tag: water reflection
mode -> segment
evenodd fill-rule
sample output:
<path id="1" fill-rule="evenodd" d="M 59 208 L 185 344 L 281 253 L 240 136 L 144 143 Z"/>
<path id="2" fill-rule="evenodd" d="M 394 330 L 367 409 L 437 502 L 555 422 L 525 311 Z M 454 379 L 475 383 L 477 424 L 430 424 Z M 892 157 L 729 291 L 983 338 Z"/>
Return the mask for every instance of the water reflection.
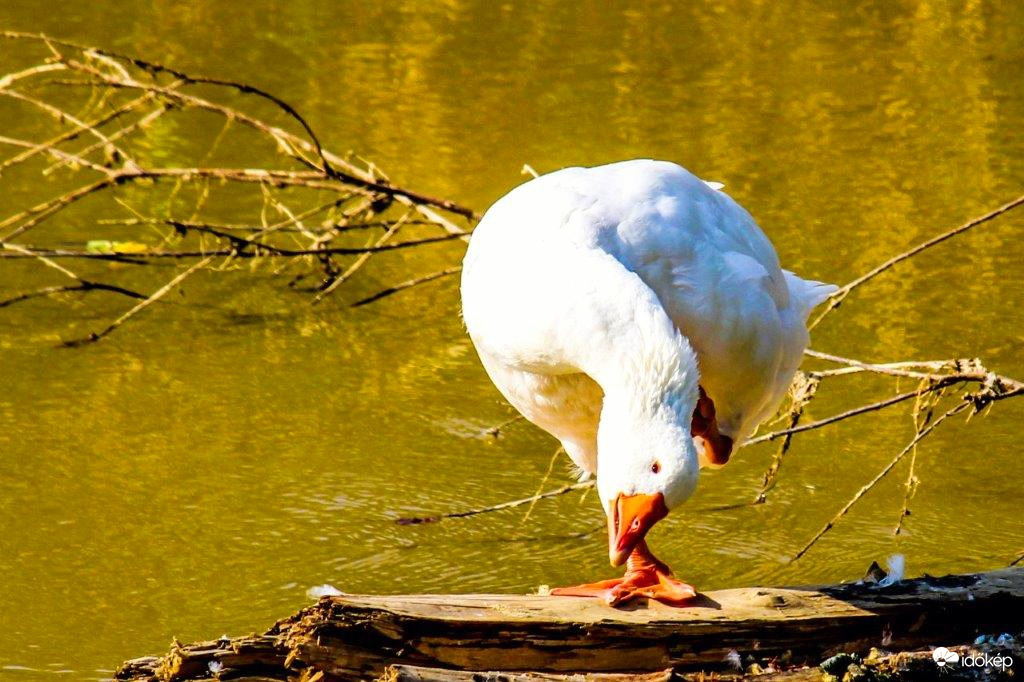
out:
<path id="1" fill-rule="evenodd" d="M 255 630 L 305 604 L 307 587 L 329 583 L 347 591 L 521 591 L 609 575 L 600 535 L 577 537 L 602 520 L 596 498 L 571 495 L 538 505 L 523 524 L 524 509 L 413 527 L 394 525 L 394 517 L 478 507 L 534 493 L 547 468 L 552 439 L 521 424 L 494 441 L 477 435 L 509 414 L 480 367 L 458 321 L 457 283 L 450 279 L 352 311 L 341 297 L 313 309 L 306 295 L 257 276 L 236 287 L 196 280 L 183 303 L 170 303 L 99 345 L 68 352 L 52 348 L 69 330 L 118 313 L 120 302 L 44 302 L 8 308 L 0 316 L 0 529 L 0 670 L 20 679 L 45 679 L 59 669 L 94 678 L 125 657 L 164 649 L 172 635 L 185 640 Z M 814 3 L 580 3 L 404 2 L 393 8 L 364 3 L 103 3 L 42 15 L 33 0 L 8 0 L 0 9 L 0 23 L 110 46 L 203 72 L 255 82 L 297 104 L 332 149 L 357 149 L 402 182 L 482 208 L 520 181 L 523 162 L 540 170 L 640 156 L 671 158 L 724 185 L 769 231 L 785 265 L 810 277 L 843 282 L 921 238 L 1015 196 L 1024 182 L 1022 159 L 1024 6 L 1017 3 L 879 2 L 823 9 Z M 905 471 L 891 477 L 804 559 L 789 565 L 790 555 L 910 437 L 910 421 L 898 409 L 799 437 L 767 505 L 701 512 L 752 498 L 774 446 L 750 448 L 725 469 L 705 476 L 694 501 L 655 529 L 652 540 L 682 575 L 704 589 L 762 582 L 813 582 L 857 578 L 871 561 L 901 550 L 911 573 L 994 568 L 1013 558 L 1021 543 L 1019 406 L 1007 403 L 972 425 L 943 428 L 919 452 L 920 486 L 904 536 L 892 538 Z M 907 264 L 852 298 L 815 333 L 814 346 L 846 355 L 883 360 L 977 354 L 1006 375 L 1024 375 L 1019 327 L 1022 290 L 1020 216 L 1011 216 Z M 451 243 L 419 254 L 397 254 L 367 267 L 352 296 L 456 261 L 460 246 Z M 218 133 L 199 117 L 189 124 L 162 123 L 145 153 L 157 159 L 186 151 Z M 819 418 L 891 388 L 851 381 L 821 394 L 807 418 Z M 48 189 L 35 178 L 5 178 L 0 190 L 13 201 Z M 4 263 L 0 283 L 23 282 L 27 271 Z M 559 464 L 551 487 L 569 479 Z"/>

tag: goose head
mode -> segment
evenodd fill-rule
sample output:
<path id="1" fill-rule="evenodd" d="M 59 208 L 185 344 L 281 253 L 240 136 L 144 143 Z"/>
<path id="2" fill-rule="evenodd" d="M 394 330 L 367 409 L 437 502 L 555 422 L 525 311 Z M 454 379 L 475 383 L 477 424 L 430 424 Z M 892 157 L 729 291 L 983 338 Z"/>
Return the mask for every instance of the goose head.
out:
<path id="1" fill-rule="evenodd" d="M 654 401 L 617 400 L 614 396 L 606 396 L 597 433 L 598 466 L 597 487 L 608 520 L 609 558 L 613 566 L 621 565 L 644 538 L 651 527 L 688 499 L 696 489 L 699 467 L 697 448 L 690 431 L 691 417 L 697 402 L 697 388 L 694 384 L 679 391 L 666 391 Z"/>

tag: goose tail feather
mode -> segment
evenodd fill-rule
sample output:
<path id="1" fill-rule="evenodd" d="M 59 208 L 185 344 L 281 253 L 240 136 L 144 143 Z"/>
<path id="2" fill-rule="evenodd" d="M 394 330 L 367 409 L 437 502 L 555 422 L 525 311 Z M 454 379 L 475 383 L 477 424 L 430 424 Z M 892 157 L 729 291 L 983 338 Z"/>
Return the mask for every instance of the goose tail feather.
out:
<path id="1" fill-rule="evenodd" d="M 840 289 L 837 285 L 824 283 L 816 281 L 803 279 L 788 270 L 783 270 L 787 285 L 795 307 L 800 311 L 805 320 L 813 309 Z"/>

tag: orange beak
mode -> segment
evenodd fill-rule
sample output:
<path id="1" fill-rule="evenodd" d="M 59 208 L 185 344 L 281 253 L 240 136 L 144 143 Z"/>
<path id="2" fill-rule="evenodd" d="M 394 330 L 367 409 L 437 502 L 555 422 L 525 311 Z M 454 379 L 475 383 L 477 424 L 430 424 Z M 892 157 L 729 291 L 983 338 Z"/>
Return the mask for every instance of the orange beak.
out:
<path id="1" fill-rule="evenodd" d="M 609 541 L 609 558 L 612 566 L 618 566 L 624 563 L 634 549 L 643 539 L 652 526 L 669 513 L 662 493 L 651 494 L 619 495 L 613 504 L 608 517 Z"/>

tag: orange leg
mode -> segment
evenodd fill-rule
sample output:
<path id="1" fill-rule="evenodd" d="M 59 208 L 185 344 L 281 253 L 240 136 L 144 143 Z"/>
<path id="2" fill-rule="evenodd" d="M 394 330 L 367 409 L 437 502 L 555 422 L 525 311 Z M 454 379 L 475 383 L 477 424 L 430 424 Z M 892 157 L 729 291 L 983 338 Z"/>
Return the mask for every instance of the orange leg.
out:
<path id="1" fill-rule="evenodd" d="M 684 606 L 696 596 L 696 590 L 691 586 L 673 578 L 668 566 L 656 558 L 650 551 L 645 541 L 640 541 L 627 560 L 627 569 L 624 577 L 570 587 L 551 589 L 551 595 L 566 596 L 581 596 L 600 597 L 612 606 L 625 603 L 639 597 L 645 597 L 673 606 Z"/>

